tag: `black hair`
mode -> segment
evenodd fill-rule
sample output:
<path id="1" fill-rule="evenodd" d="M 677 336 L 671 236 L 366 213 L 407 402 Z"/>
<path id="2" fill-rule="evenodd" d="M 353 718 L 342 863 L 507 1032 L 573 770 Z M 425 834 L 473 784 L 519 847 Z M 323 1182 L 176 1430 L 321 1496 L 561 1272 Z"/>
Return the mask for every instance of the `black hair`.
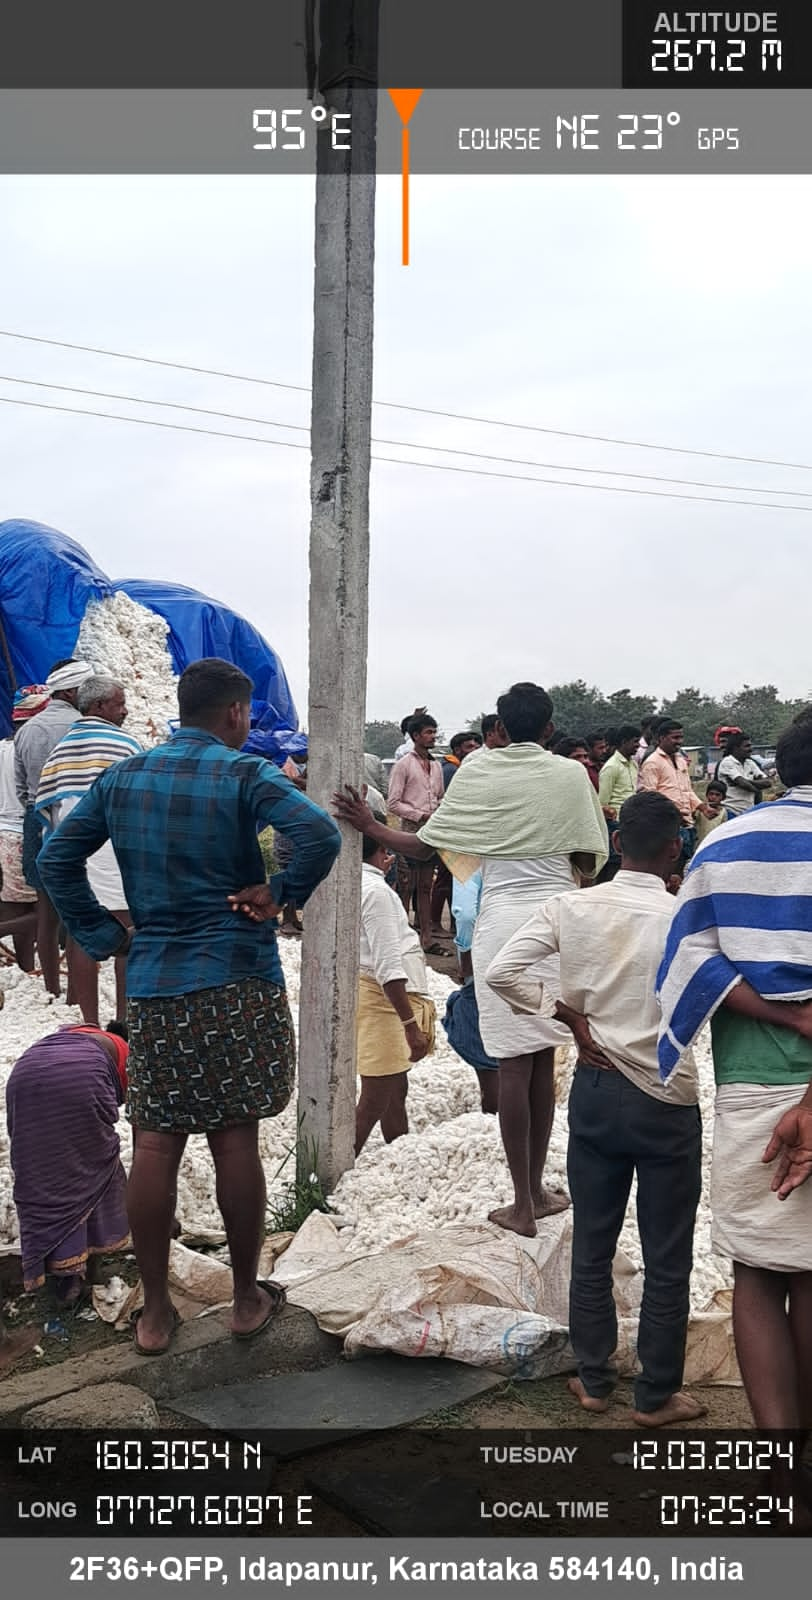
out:
<path id="1" fill-rule="evenodd" d="M 619 733 L 619 729 L 615 727 L 608 727 L 605 732 L 605 737 L 607 744 L 614 748 L 617 746 Z"/>
<path id="2" fill-rule="evenodd" d="M 644 716 L 641 720 L 639 728 L 640 735 L 645 734 L 652 726 L 657 719 L 656 714 L 652 712 Z"/>
<path id="3" fill-rule="evenodd" d="M 480 747 L 483 745 L 483 738 L 482 734 L 474 730 L 470 730 L 467 736 L 471 739 Z"/>
<path id="4" fill-rule="evenodd" d="M 656 739 L 678 730 L 682 731 L 684 728 L 684 724 L 678 720 L 670 717 L 663 717 L 658 719 L 656 727 Z"/>
<path id="5" fill-rule="evenodd" d="M 777 771 L 782 783 L 788 788 L 812 784 L 812 717 L 805 715 L 795 720 L 791 726 L 782 733 L 777 743 L 775 760 Z"/>
<path id="6" fill-rule="evenodd" d="M 362 837 L 362 860 L 366 862 L 370 861 L 374 855 L 384 847 L 381 843 L 370 835 L 364 834 Z M 386 818 L 377 811 L 373 811 L 373 816 L 376 822 L 386 825 Z"/>
<path id="7" fill-rule="evenodd" d="M 593 747 L 595 743 L 602 741 L 607 742 L 607 735 L 605 730 L 599 730 L 586 735 L 586 742 L 589 749 Z"/>
<path id="8" fill-rule="evenodd" d="M 517 743 L 538 741 L 552 719 L 553 705 L 551 698 L 543 688 L 533 683 L 524 682 L 515 684 L 497 700 L 497 713 L 511 741 Z"/>
<path id="9" fill-rule="evenodd" d="M 459 746 L 472 738 L 479 737 L 470 731 L 455 733 L 449 741 L 451 751 L 456 754 Z"/>
<path id="10" fill-rule="evenodd" d="M 642 862 L 654 860 L 669 842 L 679 838 L 682 821 L 680 813 L 674 803 L 660 793 L 643 791 L 630 796 L 622 805 L 618 821 L 622 854 L 633 860 Z"/>
<path id="11" fill-rule="evenodd" d="M 75 664 L 78 658 L 64 658 L 57 661 L 51 666 L 48 676 L 69 665 Z"/>
<path id="12" fill-rule="evenodd" d="M 236 666 L 219 658 L 205 658 L 191 663 L 184 671 L 178 682 L 178 700 L 181 723 L 187 725 L 206 725 L 229 706 L 237 702 L 244 704 L 251 701 L 253 686 L 252 681 Z"/>
<path id="13" fill-rule="evenodd" d="M 499 719 L 496 713 L 487 714 L 482 718 L 480 726 L 483 740 L 490 734 L 494 732 Z"/>
<path id="14" fill-rule="evenodd" d="M 556 740 L 552 747 L 552 753 L 563 757 L 570 758 L 576 749 L 582 748 L 588 751 L 588 746 L 586 738 L 574 736 L 565 736 Z"/>
<path id="15" fill-rule="evenodd" d="M 706 790 L 706 795 L 712 791 L 721 792 L 723 799 L 726 795 L 728 786 L 724 779 L 714 778 L 707 783 Z"/>
<path id="16" fill-rule="evenodd" d="M 615 744 L 619 745 L 634 738 L 639 740 L 640 735 L 637 727 L 633 724 L 626 724 L 614 730 Z"/>
<path id="17" fill-rule="evenodd" d="M 128 1025 L 124 1022 L 113 1019 L 109 1022 L 104 1030 L 107 1033 L 123 1039 L 125 1042 L 129 1042 L 129 1034 Z"/>
<path id="18" fill-rule="evenodd" d="M 732 755 L 741 746 L 743 742 L 750 742 L 750 736 L 744 732 L 739 730 L 734 733 L 732 733 L 725 739 L 723 755 L 725 756 Z"/>
<path id="19" fill-rule="evenodd" d="M 427 712 L 427 706 L 413 708 L 415 709 L 401 720 L 400 727 L 401 734 L 405 737 L 408 733 L 410 737 L 410 727 L 413 720 Z"/>
<path id="20" fill-rule="evenodd" d="M 424 713 L 415 715 L 408 725 L 408 734 L 414 740 L 415 736 L 425 729 L 430 727 L 436 730 L 438 725 L 436 719 L 425 711 Z"/>

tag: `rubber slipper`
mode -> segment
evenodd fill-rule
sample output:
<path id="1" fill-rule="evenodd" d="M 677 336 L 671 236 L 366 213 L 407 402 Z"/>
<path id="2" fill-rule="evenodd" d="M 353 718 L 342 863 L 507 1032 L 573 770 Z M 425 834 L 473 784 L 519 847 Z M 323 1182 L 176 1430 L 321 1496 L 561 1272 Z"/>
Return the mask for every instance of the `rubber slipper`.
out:
<path id="1" fill-rule="evenodd" d="M 258 1287 L 264 1290 L 271 1297 L 271 1305 L 265 1318 L 258 1326 L 247 1332 L 233 1332 L 232 1336 L 236 1341 L 246 1342 L 251 1340 L 264 1331 L 281 1312 L 286 1304 L 286 1296 L 284 1288 L 267 1280 L 257 1280 Z"/>
<path id="2" fill-rule="evenodd" d="M 451 941 L 447 944 L 441 944 L 436 940 L 423 949 L 423 955 L 438 957 L 448 957 L 453 953 Z"/>
<path id="3" fill-rule="evenodd" d="M 138 1308 L 131 1313 L 130 1322 L 132 1342 L 137 1353 L 148 1358 L 166 1354 L 171 1346 L 178 1328 L 181 1323 L 181 1318 L 176 1308 L 172 1306 L 173 1324 L 166 1344 L 154 1349 L 146 1349 L 139 1342 L 137 1332 L 138 1324 L 143 1314 L 143 1307 Z"/>

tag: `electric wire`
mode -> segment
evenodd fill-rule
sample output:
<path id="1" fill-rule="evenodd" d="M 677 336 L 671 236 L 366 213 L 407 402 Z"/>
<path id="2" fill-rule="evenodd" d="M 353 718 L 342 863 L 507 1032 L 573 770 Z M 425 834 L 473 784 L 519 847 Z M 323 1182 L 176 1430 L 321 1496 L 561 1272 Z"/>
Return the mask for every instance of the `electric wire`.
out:
<path id="1" fill-rule="evenodd" d="M 705 458 L 799 470 L 812 470 L 812 463 L 803 463 L 645 441 L 550 428 L 542 425 L 461 413 L 400 402 L 373 400 L 374 405 L 431 417 L 579 440 L 628 448 L 634 448 L 697 456 Z M 0 338 L 4 338 L 123 360 L 232 381 L 247 382 L 304 394 L 311 393 L 309 386 L 163 359 L 0 329 Z"/>

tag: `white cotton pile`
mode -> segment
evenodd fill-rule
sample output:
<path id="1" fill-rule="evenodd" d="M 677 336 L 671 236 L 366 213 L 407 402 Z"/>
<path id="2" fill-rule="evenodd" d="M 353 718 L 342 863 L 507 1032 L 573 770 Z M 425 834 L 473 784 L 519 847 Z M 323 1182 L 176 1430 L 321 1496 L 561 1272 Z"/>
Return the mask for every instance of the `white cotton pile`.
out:
<path id="1" fill-rule="evenodd" d="M 383 1245 L 408 1233 L 456 1223 L 484 1221 L 490 1209 L 511 1199 L 510 1182 L 496 1118 L 481 1114 L 476 1076 L 452 1051 L 438 1022 L 437 1051 L 410 1071 L 408 1105 L 411 1133 L 387 1147 L 376 1129 L 354 1169 L 338 1183 L 330 1202 L 345 1243 L 367 1248 Z M 5 1003 L 0 1026 L 0 1250 L 15 1245 L 17 1233 L 2 1092 L 13 1063 L 24 1050 L 60 1025 L 81 1020 L 78 1011 L 47 998 L 41 981 L 11 968 L 2 968 L 0 977 Z M 704 1130 L 703 1189 L 696 1231 L 692 1300 L 694 1310 L 706 1309 L 717 1290 L 730 1285 L 728 1266 L 711 1254 L 708 1182 L 712 1130 L 713 1076 L 708 1034 L 699 1043 L 700 1093 Z M 222 1238 L 222 1223 L 216 1202 L 213 1166 L 205 1138 L 190 1138 L 179 1175 L 178 1210 L 186 1234 Z M 270 1200 L 279 1194 L 294 1167 L 293 1157 L 279 1170 L 296 1141 L 297 1117 L 295 1098 L 280 1117 L 261 1123 L 260 1144 Z M 552 1187 L 566 1187 L 566 1103 L 556 1108 L 545 1179 Z M 281 954 L 294 1021 L 298 1013 L 301 954 L 299 941 L 281 940 Z M 632 1196 L 619 1245 L 636 1264 L 642 1263 Z M 114 987 L 111 963 L 101 969 L 102 1020 L 114 1015 Z M 440 1016 L 452 986 L 450 979 L 429 972 L 430 989 Z M 129 1165 L 131 1150 L 129 1127 L 122 1116 L 119 1126 L 124 1164 Z"/>
<path id="2" fill-rule="evenodd" d="M 112 597 L 89 604 L 82 622 L 75 651 L 77 657 L 90 663 L 96 671 L 114 677 L 126 690 L 128 713 L 125 729 L 147 747 L 162 743 L 168 736 L 170 719 L 178 719 L 177 680 L 166 642 L 169 632 L 168 624 L 161 617 L 134 601 L 122 591 L 117 591 Z"/>

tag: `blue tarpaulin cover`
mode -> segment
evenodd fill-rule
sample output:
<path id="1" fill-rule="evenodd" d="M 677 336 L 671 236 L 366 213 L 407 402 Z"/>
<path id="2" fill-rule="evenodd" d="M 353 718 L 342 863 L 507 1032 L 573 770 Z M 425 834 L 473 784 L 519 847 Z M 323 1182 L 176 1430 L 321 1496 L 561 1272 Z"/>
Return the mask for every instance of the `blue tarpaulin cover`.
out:
<path id="1" fill-rule="evenodd" d="M 55 661 L 72 655 L 83 615 L 89 602 L 111 595 L 112 583 L 75 541 L 50 527 L 23 519 L 0 522 L 0 618 L 17 686 L 44 681 Z M 5 737 L 11 730 L 10 712 L 13 693 L 4 652 L 0 648 L 0 732 Z"/>
<path id="2" fill-rule="evenodd" d="M 213 656 L 233 662 L 252 679 L 255 688 L 252 709 L 252 731 L 245 748 L 282 764 L 286 756 L 306 755 L 306 737 L 298 732 L 298 716 L 281 661 L 253 625 L 223 605 L 187 587 L 178 584 L 148 580 L 126 579 L 116 581 L 113 588 L 126 592 L 130 598 L 163 617 L 170 629 L 167 643 L 176 670 L 179 675 L 191 661 Z"/>
<path id="3" fill-rule="evenodd" d="M 73 539 L 38 523 L 14 520 L 0 523 L 0 618 L 17 686 L 44 680 L 56 660 L 73 654 L 86 605 L 121 590 L 142 605 L 163 617 L 170 629 L 167 644 L 178 675 L 193 660 L 216 655 L 239 666 L 253 681 L 252 732 L 246 747 L 282 765 L 286 756 L 301 757 L 306 754 L 306 736 L 298 732 L 297 713 L 280 658 L 251 624 L 225 606 L 182 585 L 135 579 L 112 582 Z M 10 710 L 13 692 L 4 653 L 0 648 L 0 735 L 11 732 Z"/>

